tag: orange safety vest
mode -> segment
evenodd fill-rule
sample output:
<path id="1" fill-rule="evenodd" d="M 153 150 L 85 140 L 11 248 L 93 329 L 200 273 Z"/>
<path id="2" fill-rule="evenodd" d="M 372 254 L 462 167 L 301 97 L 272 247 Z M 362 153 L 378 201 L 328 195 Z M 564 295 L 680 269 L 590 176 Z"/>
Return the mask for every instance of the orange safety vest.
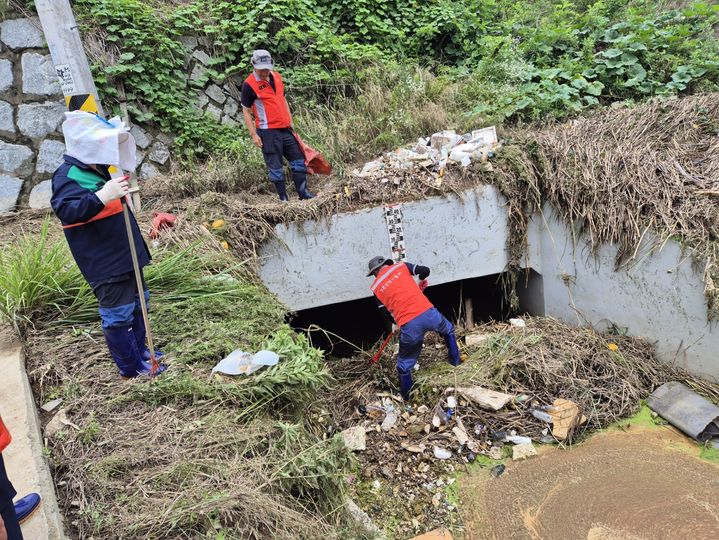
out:
<path id="1" fill-rule="evenodd" d="M 4 424 L 0 416 L 0 453 L 11 443 L 12 438 L 8 430 Z"/>
<path id="2" fill-rule="evenodd" d="M 271 72 L 274 80 L 275 90 L 268 81 L 261 80 L 253 71 L 245 80 L 255 93 L 257 97 L 252 106 L 256 127 L 261 129 L 287 128 L 291 127 L 291 116 L 285 98 L 284 86 L 281 76 L 275 71 Z"/>
<path id="3" fill-rule="evenodd" d="M 413 278 L 407 265 L 403 262 L 387 267 L 382 267 L 370 289 L 379 300 L 390 312 L 399 327 L 433 307 L 431 303 L 422 292 Z"/>

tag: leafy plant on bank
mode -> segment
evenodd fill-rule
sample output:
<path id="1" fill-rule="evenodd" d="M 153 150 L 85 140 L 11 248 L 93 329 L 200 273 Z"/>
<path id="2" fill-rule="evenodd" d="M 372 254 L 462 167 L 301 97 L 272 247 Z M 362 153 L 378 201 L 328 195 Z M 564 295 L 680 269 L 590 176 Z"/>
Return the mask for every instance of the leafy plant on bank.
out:
<path id="1" fill-rule="evenodd" d="M 481 123 L 530 121 L 550 117 L 560 118 L 620 100 L 636 101 L 650 97 L 715 90 L 719 88 L 719 43 L 714 32 L 719 20 L 719 6 L 696 1 L 678 9 L 675 2 L 600 0 L 542 0 L 530 3 L 507 0 L 434 1 L 366 0 L 260 0 L 254 3 L 210 0 L 142 3 L 138 0 L 80 0 L 74 4 L 86 32 L 95 32 L 119 51 L 108 64 L 93 67 L 102 94 L 116 107 L 121 83 L 125 88 L 128 104 L 135 120 L 157 122 L 164 131 L 176 134 L 175 147 L 188 157 L 230 152 L 240 158 L 253 151 L 244 129 L 221 125 L 195 107 L 195 91 L 209 81 L 221 84 L 234 76 L 237 85 L 250 70 L 249 57 L 253 48 L 271 49 L 286 81 L 299 128 L 303 128 L 304 111 L 314 117 L 304 132 L 310 140 L 333 129 L 348 100 L 359 100 L 383 81 L 387 94 L 395 92 L 390 81 L 399 79 L 393 72 L 423 68 L 437 78 L 453 99 L 433 101 L 451 124 L 463 123 L 468 116 Z M 178 39 L 185 34 L 198 37 L 211 58 L 204 74 L 188 83 L 187 50 Z M 403 117 L 403 103 L 393 102 L 368 113 L 385 116 L 387 126 L 397 117 L 412 124 L 414 133 L 423 119 L 419 116 Z M 324 125 L 318 125 L 316 111 L 327 108 Z M 357 134 L 369 139 L 370 133 Z"/>

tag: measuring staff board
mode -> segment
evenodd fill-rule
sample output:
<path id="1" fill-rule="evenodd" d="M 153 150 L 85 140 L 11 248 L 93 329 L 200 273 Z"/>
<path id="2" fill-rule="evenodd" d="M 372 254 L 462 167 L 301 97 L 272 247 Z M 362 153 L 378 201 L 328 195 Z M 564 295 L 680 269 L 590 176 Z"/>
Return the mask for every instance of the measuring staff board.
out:
<path id="1" fill-rule="evenodd" d="M 385 205 L 384 210 L 392 258 L 396 262 L 401 262 L 406 260 L 406 250 L 404 238 L 404 230 L 401 204 Z"/>

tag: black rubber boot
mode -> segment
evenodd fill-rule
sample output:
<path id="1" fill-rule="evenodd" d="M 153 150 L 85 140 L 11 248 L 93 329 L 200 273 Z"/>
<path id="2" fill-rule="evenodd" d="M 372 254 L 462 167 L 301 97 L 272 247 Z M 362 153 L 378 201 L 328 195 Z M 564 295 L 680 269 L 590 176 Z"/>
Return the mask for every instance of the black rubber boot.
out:
<path id="1" fill-rule="evenodd" d="M 281 180 L 277 181 L 273 181 L 276 190 L 280 200 L 283 201 L 288 201 L 288 197 L 286 191 L 285 184 L 284 180 Z"/>

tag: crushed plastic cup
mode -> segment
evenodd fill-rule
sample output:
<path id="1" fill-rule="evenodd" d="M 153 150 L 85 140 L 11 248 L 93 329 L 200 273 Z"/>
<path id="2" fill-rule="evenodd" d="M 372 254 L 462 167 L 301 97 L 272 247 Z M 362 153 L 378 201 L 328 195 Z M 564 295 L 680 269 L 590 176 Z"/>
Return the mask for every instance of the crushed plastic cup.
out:
<path id="1" fill-rule="evenodd" d="M 219 362 L 212 370 L 213 373 L 217 372 L 229 375 L 241 375 L 239 374 L 249 375 L 266 366 L 273 366 L 277 364 L 279 360 L 279 355 L 272 351 L 262 350 L 254 354 L 237 349 Z"/>

